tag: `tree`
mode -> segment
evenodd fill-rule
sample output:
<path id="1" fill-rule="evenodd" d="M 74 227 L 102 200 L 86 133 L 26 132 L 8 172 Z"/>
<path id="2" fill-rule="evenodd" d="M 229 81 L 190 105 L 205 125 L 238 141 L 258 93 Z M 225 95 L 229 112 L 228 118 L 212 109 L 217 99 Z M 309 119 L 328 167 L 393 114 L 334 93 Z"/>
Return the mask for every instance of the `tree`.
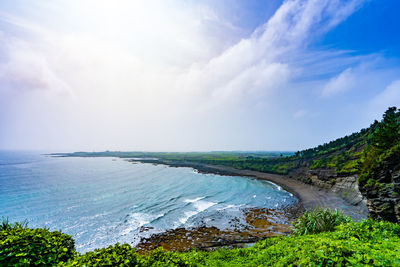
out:
<path id="1" fill-rule="evenodd" d="M 400 141 L 400 128 L 399 113 L 396 107 L 390 107 L 383 116 L 383 120 L 378 126 L 376 131 L 373 136 L 372 141 L 372 146 L 379 149 L 385 150 L 390 148 Z"/>

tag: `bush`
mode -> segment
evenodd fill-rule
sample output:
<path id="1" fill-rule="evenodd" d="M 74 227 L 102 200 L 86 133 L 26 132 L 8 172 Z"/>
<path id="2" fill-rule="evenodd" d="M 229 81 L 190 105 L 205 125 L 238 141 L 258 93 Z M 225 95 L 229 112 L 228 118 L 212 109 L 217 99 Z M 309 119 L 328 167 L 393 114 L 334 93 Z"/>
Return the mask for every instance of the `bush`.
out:
<path id="1" fill-rule="evenodd" d="M 148 255 L 141 255 L 136 253 L 135 249 L 128 244 L 118 244 L 118 243 L 113 246 L 108 246 L 110 247 L 95 250 L 76 257 L 64 263 L 60 262 L 58 266 L 66 266 L 70 267 L 75 266 L 193 266 L 197 264 L 193 261 L 194 257 L 186 257 L 187 255 L 183 253 L 166 252 L 161 248 L 155 249 Z"/>
<path id="2" fill-rule="evenodd" d="M 400 226 L 389 222 L 379 222 L 371 220 L 367 220 L 360 223 L 352 222 L 339 225 L 335 231 L 316 234 L 272 237 L 256 243 L 253 247 L 244 249 L 238 249 L 228 250 L 224 249 L 211 252 L 190 252 L 186 254 L 189 259 L 193 255 L 197 255 L 196 264 L 208 266 L 362 266 L 366 265 L 371 266 L 400 266 Z"/>
<path id="3" fill-rule="evenodd" d="M 35 255 L 40 255 L 42 261 L 38 262 L 33 261 L 34 252 L 25 257 L 25 262 L 0 261 L 0 266 L 20 266 L 39 265 L 50 266 L 58 264 L 57 266 L 360 266 L 364 265 L 373 266 L 400 266 L 400 225 L 382 221 L 375 221 L 370 219 L 357 223 L 352 221 L 338 225 L 334 231 L 312 234 L 272 237 L 256 243 L 253 247 L 234 249 L 220 249 L 209 252 L 195 250 L 185 253 L 164 252 L 162 248 L 157 249 L 146 255 L 137 254 L 131 246 L 127 244 L 110 246 L 107 248 L 99 249 L 83 254 L 74 253 L 65 259 L 45 259 L 47 253 L 57 247 L 56 242 L 49 243 L 48 250 L 36 251 Z M 349 219 L 336 211 L 320 210 L 308 211 L 309 217 L 333 217 Z M 43 229 L 23 229 L 13 227 L 6 231 L 1 231 L 1 234 L 23 231 L 46 231 L 47 235 L 52 235 L 56 232 L 49 232 Z M 15 243 L 15 250 L 26 251 L 26 245 L 23 241 L 20 245 Z M 59 254 L 64 250 L 56 250 Z M 40 234 L 35 232 L 35 238 Z M 30 236 L 25 233 L 24 237 Z"/>
<path id="4" fill-rule="evenodd" d="M 65 263 L 61 263 L 57 266 L 135 266 L 140 263 L 140 259 L 138 259 L 138 256 L 134 249 L 128 244 L 123 244 L 121 245 L 117 243 L 113 246 L 110 246 L 106 248 L 98 249 L 88 252 L 73 259 Z"/>
<path id="5" fill-rule="evenodd" d="M 311 234 L 329 231 L 334 231 L 335 227 L 343 223 L 346 223 L 351 221 L 350 217 L 345 216 L 341 211 L 336 210 L 322 209 L 318 208 L 314 208 L 305 212 L 303 215 L 298 218 L 294 224 L 294 233 L 298 235 Z"/>
<path id="6" fill-rule="evenodd" d="M 381 234 L 386 230 L 381 230 L 379 224 L 373 224 L 371 233 L 362 232 L 358 234 L 365 234 L 365 239 L 359 239 L 353 235 L 357 235 L 357 229 L 361 230 L 367 225 L 361 225 L 359 228 L 358 223 L 352 223 L 339 226 L 340 229 L 333 232 L 328 232 L 310 235 L 296 236 L 292 236 L 281 238 L 274 238 L 270 240 L 261 241 L 257 246 L 261 248 L 258 253 L 253 263 L 248 262 L 248 266 L 254 265 L 279 266 L 288 266 L 292 265 L 299 266 L 359 266 L 363 265 L 374 266 L 400 266 L 400 239 L 394 235 L 387 233 L 386 237 L 391 238 L 382 238 Z M 368 236 L 373 237 L 371 240 Z M 353 227 L 353 229 L 349 231 Z"/>
<path id="7" fill-rule="evenodd" d="M 8 216 L 7 218 L 3 218 L 3 219 L 0 225 L 0 231 L 8 231 L 12 229 L 16 229 L 20 228 L 24 229 L 27 228 L 27 224 L 28 224 L 26 220 L 25 221 L 21 223 L 19 222 L 13 223 L 9 222 Z"/>
<path id="8" fill-rule="evenodd" d="M 340 239 L 347 240 L 356 238 L 361 241 L 375 241 L 384 240 L 395 239 L 400 237 L 400 225 L 392 223 L 385 221 L 376 221 L 372 219 L 368 219 L 363 221 L 359 223 L 352 222 L 345 224 L 343 224 L 337 227 L 338 238 Z"/>
<path id="9" fill-rule="evenodd" d="M 12 224 L 5 220 L 2 224 L 0 232 L 0 266 L 29 266 L 29 265 L 50 266 L 54 265 L 61 261 L 67 261 L 75 256 L 74 240 L 69 236 L 57 231 L 52 232 L 47 229 L 32 229 L 26 228 L 26 223 L 18 223 Z"/>

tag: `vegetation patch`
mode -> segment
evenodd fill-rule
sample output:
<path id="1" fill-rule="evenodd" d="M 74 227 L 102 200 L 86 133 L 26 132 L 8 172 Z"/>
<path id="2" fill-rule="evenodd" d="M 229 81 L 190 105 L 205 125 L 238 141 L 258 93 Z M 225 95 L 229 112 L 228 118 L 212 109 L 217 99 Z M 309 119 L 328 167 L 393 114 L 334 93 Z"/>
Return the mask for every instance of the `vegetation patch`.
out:
<path id="1" fill-rule="evenodd" d="M 19 226 L 3 227 L 0 233 L 0 266 L 7 266 L 103 266 L 291 266 L 325 266 L 354 265 L 389 266 L 400 266 L 400 225 L 382 221 L 366 220 L 359 223 L 353 222 L 337 211 L 316 209 L 308 212 L 301 217 L 295 227 L 297 234 L 290 236 L 271 237 L 257 243 L 253 246 L 248 248 L 228 249 L 220 249 L 210 252 L 194 250 L 183 253 L 164 251 L 161 247 L 145 255 L 138 254 L 129 244 L 118 244 L 82 254 L 75 252 L 72 238 L 60 232 L 51 232 L 45 229 L 31 229 Z"/>
<path id="2" fill-rule="evenodd" d="M 75 256 L 76 252 L 75 253 L 74 241 L 71 236 L 63 234 L 59 231 L 50 231 L 47 229 L 36 228 L 38 229 L 31 229 L 26 227 L 26 223 L 17 223 L 13 224 L 8 222 L 8 218 L 2 222 L 0 229 L 0 266 L 29 266 L 33 265 L 46 266 L 51 266 L 63 261 L 67 261 Z"/>
<path id="3" fill-rule="evenodd" d="M 329 232 L 335 230 L 335 227 L 341 224 L 346 223 L 351 221 L 350 217 L 343 215 L 342 211 L 336 210 L 323 209 L 315 208 L 304 212 L 304 214 L 298 218 L 294 224 L 294 233 L 298 235 L 312 234 L 324 232 Z"/>
<path id="4" fill-rule="evenodd" d="M 376 182 L 374 183 L 375 178 L 373 174 L 376 169 L 392 156 L 400 154 L 400 111 L 393 107 L 387 110 L 384 115 L 383 121 L 377 126 L 375 131 L 370 140 L 370 144 L 364 149 L 363 155 L 360 160 L 360 167 L 359 184 L 368 187 L 372 187 L 380 184 Z"/>

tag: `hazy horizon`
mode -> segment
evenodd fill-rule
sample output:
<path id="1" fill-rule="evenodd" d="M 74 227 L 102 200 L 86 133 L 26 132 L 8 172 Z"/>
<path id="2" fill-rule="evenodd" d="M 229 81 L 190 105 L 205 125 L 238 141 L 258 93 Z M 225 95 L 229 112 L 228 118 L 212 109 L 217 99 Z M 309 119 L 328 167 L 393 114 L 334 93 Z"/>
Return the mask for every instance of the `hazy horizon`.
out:
<path id="1" fill-rule="evenodd" d="M 397 13 L 400 7 L 400 2 L 393 0 L 282 0 L 162 1 L 96 0 L 80 1 L 44 0 L 40 1 L 6 0 L 0 2 L 0 150 L 29 150 L 59 152 L 88 151 L 192 151 L 295 151 L 319 145 L 368 127 L 374 120 L 379 120 L 388 106 L 398 106 L 400 102 L 400 20 Z"/>

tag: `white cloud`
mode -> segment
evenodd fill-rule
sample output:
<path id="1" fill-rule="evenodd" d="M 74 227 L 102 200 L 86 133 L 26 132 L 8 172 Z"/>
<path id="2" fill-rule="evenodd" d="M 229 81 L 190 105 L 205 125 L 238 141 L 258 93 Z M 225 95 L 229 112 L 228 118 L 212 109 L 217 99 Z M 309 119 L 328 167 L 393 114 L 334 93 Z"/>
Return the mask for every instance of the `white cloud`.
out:
<path id="1" fill-rule="evenodd" d="M 67 121 L 62 129 L 79 129 L 79 133 L 71 133 L 68 138 L 61 136 L 50 145 L 46 139 L 31 141 L 39 146 L 53 146 L 63 138 L 71 140 L 68 145 L 85 149 L 112 149 L 109 144 L 116 142 L 114 149 L 172 149 L 177 144 L 186 149 L 197 139 L 192 132 L 191 137 L 187 137 L 188 128 L 196 126 L 195 119 L 202 119 L 204 132 L 230 117 L 238 116 L 241 106 L 250 117 L 254 107 L 262 106 L 264 112 L 267 107 L 276 104 L 275 94 L 286 91 L 293 81 L 307 75 L 307 70 L 313 66 L 322 74 L 331 72 L 328 66 L 316 68 L 317 61 L 304 63 L 312 58 L 328 58 L 337 53 L 330 51 L 310 51 L 307 47 L 313 40 L 347 18 L 365 1 L 357 0 L 286 0 L 272 17 L 250 36 L 240 36 L 242 30 L 223 20 L 213 11 L 206 8 L 188 7 L 178 1 L 118 1 L 75 1 L 52 1 L 38 7 L 45 16 L 41 19 L 20 19 L 15 16 L 0 14 L 1 18 L 20 30 L 25 31 L 26 35 L 10 36 L 13 32 L 5 32 L 3 37 L 5 41 L 7 61 L 0 63 L 0 83 L 9 85 L 11 91 L 19 88 L 42 89 L 70 92 L 68 97 L 58 96 L 50 99 L 61 108 L 56 112 Z M 350 89 L 353 69 L 349 68 L 326 84 L 323 95 L 328 96 Z M 38 94 L 32 104 L 31 116 L 40 117 L 44 124 L 52 125 L 54 118 L 43 115 L 43 108 L 34 106 L 43 104 Z M 346 53 L 335 57 L 335 66 L 342 66 L 352 60 Z M 240 128 L 240 123 L 233 119 L 228 121 L 234 129 Z M 297 111 L 293 117 L 299 118 L 305 115 L 305 111 Z M 15 118 L 19 123 L 19 130 L 25 127 L 21 118 Z M 228 129 L 216 133 L 223 137 L 227 136 Z M 171 136 L 172 142 L 164 142 L 164 136 Z M 210 148 L 205 140 L 199 146 Z M 162 144 L 166 147 L 157 148 L 154 144 Z M 162 127 L 163 134 L 156 135 Z M 187 138 L 187 143 L 178 142 Z"/>
<path id="2" fill-rule="evenodd" d="M 322 91 L 322 97 L 328 97 L 341 93 L 345 92 L 349 90 L 355 86 L 355 76 L 352 69 L 350 68 L 349 68 L 344 71 L 335 77 L 332 78 L 324 87 Z"/>
<path id="3" fill-rule="evenodd" d="M 375 96 L 371 102 L 371 108 L 375 113 L 375 115 L 381 116 L 385 110 L 389 107 L 393 106 L 400 107 L 400 80 L 395 80 L 397 81 L 394 81 L 389 85 L 379 94 Z"/>
<path id="4" fill-rule="evenodd" d="M 203 92 L 212 91 L 212 95 L 217 99 L 222 100 L 229 96 L 244 99 L 242 95 L 253 93 L 257 99 L 267 96 L 272 92 L 284 87 L 291 78 L 296 77 L 296 64 L 291 57 L 295 54 L 300 55 L 305 53 L 304 48 L 315 37 L 314 29 L 318 28 L 321 32 L 326 31 L 346 18 L 363 2 L 361 1 L 317 1 L 294 1 L 285 1 L 271 19 L 265 24 L 257 29 L 251 37 L 243 40 L 228 49 L 219 56 L 212 58 L 207 65 L 191 69 L 185 78 L 187 83 L 182 86 L 188 88 L 200 87 Z"/>
<path id="5" fill-rule="evenodd" d="M 8 59 L 6 63 L 0 65 L 0 80 L 2 84 L 2 90 L 4 90 L 12 88 L 19 91 L 42 90 L 52 90 L 63 93 L 69 93 L 71 88 L 61 79 L 58 76 L 48 63 L 46 55 L 36 50 L 25 41 L 12 38 L 8 39 L 0 37 L 0 41 L 7 45 L 2 47 L 6 51 Z"/>

